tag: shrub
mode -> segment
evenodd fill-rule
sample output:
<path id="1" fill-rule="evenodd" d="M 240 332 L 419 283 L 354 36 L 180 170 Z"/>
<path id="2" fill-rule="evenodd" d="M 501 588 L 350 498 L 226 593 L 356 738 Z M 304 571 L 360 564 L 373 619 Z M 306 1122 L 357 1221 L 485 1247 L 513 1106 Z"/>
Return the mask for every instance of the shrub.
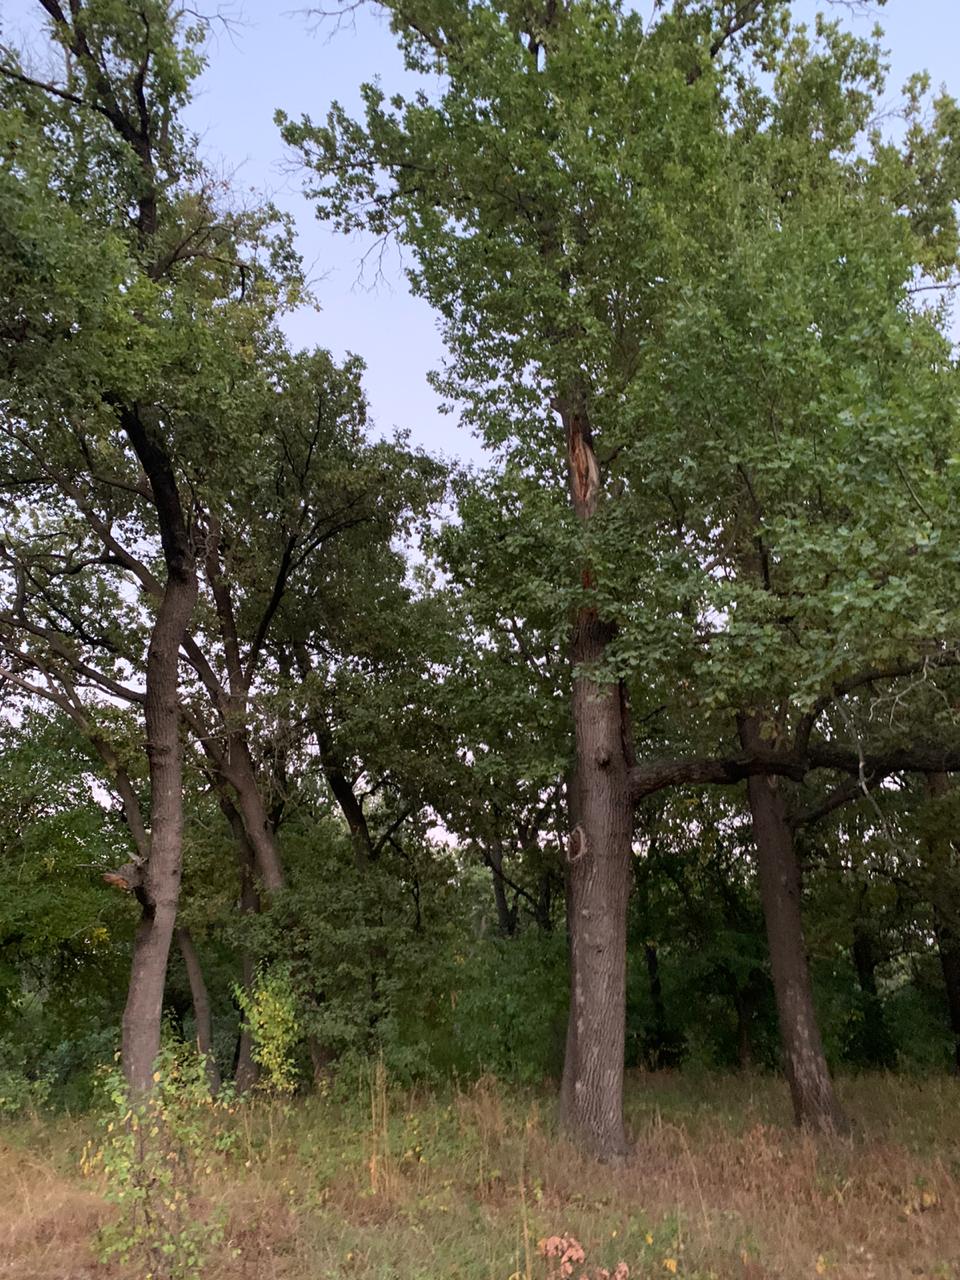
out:
<path id="1" fill-rule="evenodd" d="M 80 1165 L 86 1175 L 103 1174 L 107 1196 L 120 1210 L 117 1221 L 99 1232 L 100 1259 L 139 1264 L 144 1280 L 186 1280 L 200 1275 L 209 1252 L 222 1243 L 225 1228 L 221 1218 L 202 1215 L 198 1202 L 200 1172 L 212 1173 L 212 1162 L 232 1147 L 232 1136 L 222 1123 L 233 1106 L 227 1090 L 214 1099 L 210 1096 L 204 1059 L 182 1044 L 165 1046 L 158 1058 L 152 1093 L 144 1100 L 131 1100 L 125 1081 L 116 1068 L 102 1075 L 106 1104 L 100 1141 L 86 1144 Z"/>

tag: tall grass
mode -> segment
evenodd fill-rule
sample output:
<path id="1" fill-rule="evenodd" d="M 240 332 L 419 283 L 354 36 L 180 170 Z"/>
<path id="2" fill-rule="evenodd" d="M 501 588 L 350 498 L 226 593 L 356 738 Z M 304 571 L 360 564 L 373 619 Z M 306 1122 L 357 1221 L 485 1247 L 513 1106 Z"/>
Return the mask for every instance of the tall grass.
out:
<path id="1" fill-rule="evenodd" d="M 308 1098 L 292 1104 L 252 1103 L 240 1108 L 226 1177 L 202 1188 L 206 1208 L 227 1210 L 223 1256 L 210 1262 L 210 1280 L 549 1280 L 563 1255 L 575 1259 L 570 1276 L 629 1275 L 632 1279 L 755 1280 L 826 1276 L 842 1280 L 960 1277 L 960 1084 L 952 1079 L 904 1080 L 882 1075 L 842 1081 L 844 1102 L 859 1124 L 855 1138 L 819 1143 L 791 1130 L 783 1082 L 766 1077 L 665 1074 L 633 1077 L 628 1087 L 628 1113 L 635 1142 L 629 1161 L 611 1168 L 582 1157 L 557 1131 L 552 1090 L 506 1088 L 489 1078 L 467 1088 L 432 1094 L 392 1090 L 381 1066 L 373 1067 L 368 1085 L 348 1102 Z M 97 1182 L 81 1178 L 78 1165 L 89 1124 L 54 1118 L 19 1124 L 0 1146 L 0 1176 L 11 1195 L 0 1197 L 0 1277 L 33 1280 L 133 1277 L 119 1267 L 95 1267 L 90 1237 L 111 1213 Z M 558 1252 L 557 1241 L 572 1241 L 583 1254 Z"/>

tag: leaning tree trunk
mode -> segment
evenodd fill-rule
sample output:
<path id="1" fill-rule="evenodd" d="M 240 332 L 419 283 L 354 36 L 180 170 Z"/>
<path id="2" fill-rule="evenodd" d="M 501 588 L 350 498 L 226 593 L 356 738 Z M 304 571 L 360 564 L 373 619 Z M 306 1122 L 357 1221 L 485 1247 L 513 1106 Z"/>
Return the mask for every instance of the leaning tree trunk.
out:
<path id="1" fill-rule="evenodd" d="M 285 876 L 271 820 L 267 812 L 247 743 L 236 734 L 230 745 L 228 775 L 236 794 L 234 803 L 241 816 L 247 839 L 251 848 L 264 891 L 268 896 L 285 889 Z"/>
<path id="2" fill-rule="evenodd" d="M 210 1092 L 214 1095 L 219 1092 L 221 1084 L 220 1074 L 213 1048 L 212 1021 L 209 997 L 198 954 L 188 927 L 177 927 L 176 938 L 184 963 L 190 988 L 196 1029 L 197 1048 L 204 1060 Z"/>
<path id="3" fill-rule="evenodd" d="M 178 652 L 197 597 L 196 576 L 188 571 L 169 578 L 148 649 L 145 715 L 151 793 L 150 852 L 138 894 L 143 909 L 134 940 L 130 980 L 122 1027 L 122 1062 L 125 1077 L 133 1093 L 146 1093 L 152 1088 L 154 1065 L 160 1046 L 164 986 L 179 897 L 182 860 L 182 765 L 179 735 L 178 684 Z"/>
<path id="4" fill-rule="evenodd" d="M 757 852 L 762 906 L 766 928 L 785 1066 L 797 1124 L 816 1132 L 846 1132 L 850 1126 L 837 1099 L 827 1065 L 813 1001 L 813 993 L 801 919 L 801 876 L 780 778 L 760 775 L 748 779 L 748 793 Z M 755 750 L 764 747 L 758 718 L 747 715 L 740 720 L 740 737 L 745 750 Z"/>
<path id="5" fill-rule="evenodd" d="M 160 1046 L 164 986 L 179 897 L 182 863 L 183 804 L 179 704 L 179 653 L 198 595 L 196 563 L 179 496 L 174 468 L 162 442 L 160 415 L 154 409 L 122 408 L 120 421 L 149 479 L 157 514 L 167 579 L 154 623 L 147 654 L 145 690 L 145 728 L 150 787 L 150 853 L 136 889 L 142 911 L 134 941 L 130 979 L 122 1026 L 122 1065 L 131 1092 L 143 1094 L 152 1089 L 154 1065 Z"/>
<path id="6" fill-rule="evenodd" d="M 602 662 L 616 631 L 589 606 L 580 607 L 573 629 L 571 648 L 575 745 L 572 809 L 575 822 L 568 841 L 567 862 L 571 995 L 561 1100 L 562 1121 L 582 1144 L 603 1159 L 616 1159 L 627 1153 L 623 1108 L 626 995 L 626 933 L 633 817 L 624 696 L 619 683 L 597 680 L 593 670 Z M 559 405 L 567 436 L 571 504 L 584 527 L 595 514 L 599 498 L 599 473 L 586 414 L 582 406 L 566 403 Z M 589 565 L 581 570 L 584 588 L 594 585 Z"/>

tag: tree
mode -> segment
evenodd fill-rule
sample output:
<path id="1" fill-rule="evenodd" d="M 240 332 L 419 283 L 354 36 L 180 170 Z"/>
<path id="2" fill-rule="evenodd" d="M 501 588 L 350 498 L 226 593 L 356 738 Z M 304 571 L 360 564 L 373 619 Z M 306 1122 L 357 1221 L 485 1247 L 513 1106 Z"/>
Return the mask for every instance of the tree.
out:
<path id="1" fill-rule="evenodd" d="M 307 297 L 288 226 L 270 205 L 231 208 L 231 192 L 205 170 L 178 116 L 202 63 L 203 26 L 184 28 L 182 12 L 154 0 L 122 12 L 98 5 L 44 6 L 54 50 L 64 49 L 64 81 L 42 81 L 5 53 L 0 84 L 11 105 L 3 140 L 12 164 L 4 178 L 5 237 L 2 285 L 11 325 L 4 347 L 5 603 L 1 618 L 6 677 L 28 698 L 45 697 L 73 718 L 97 750 L 123 802 L 135 855 L 118 880 L 135 891 L 143 910 L 125 1033 L 124 1070 L 137 1089 L 150 1085 L 182 860 L 182 720 L 233 832 L 244 866 L 251 856 L 267 901 L 286 886 L 275 830 L 283 811 L 283 755 L 302 755 L 310 732 L 322 740 L 324 769 L 350 823 L 361 806 L 342 767 L 351 748 L 335 738 L 331 710 L 321 699 L 340 668 L 375 664 L 390 646 L 374 639 L 375 623 L 411 604 L 400 542 L 443 490 L 444 470 L 403 440 L 368 442 L 360 360 L 334 361 L 328 352 L 290 353 L 276 325 L 281 312 Z M 144 725 L 150 769 L 149 818 L 142 812 L 134 762 L 104 725 L 116 723 L 118 704 Z M 308 714 L 290 688 L 300 659 L 322 670 Z M 38 279 L 47 293 L 36 306 Z"/>
<path id="2" fill-rule="evenodd" d="M 837 629 L 817 626 L 816 671 L 791 671 L 786 629 L 769 624 L 782 605 L 762 584 L 764 507 L 750 500 L 751 474 L 738 465 L 736 431 L 768 423 L 767 385 L 754 383 L 735 357 L 746 346 L 760 359 L 767 328 L 750 326 L 749 304 L 780 278 L 786 244 L 799 245 L 821 193 L 841 194 L 839 221 L 878 249 L 863 248 L 865 305 L 912 327 L 904 299 L 917 268 L 944 273 L 955 255 L 953 105 L 943 101 L 929 131 L 913 117 L 907 149 L 897 150 L 875 137 L 870 161 L 855 150 L 882 79 L 876 49 L 821 25 L 819 46 L 789 29 L 785 4 L 677 3 L 645 23 L 615 4 L 576 2 L 514 8 L 384 3 L 411 70 L 440 77 L 441 91 L 390 100 L 368 84 L 362 124 L 334 106 L 325 126 L 280 121 L 312 172 L 319 211 L 343 228 L 396 236 L 413 250 L 412 285 L 442 317 L 450 361 L 438 383 L 483 435 L 538 485 L 567 496 L 566 512 L 556 514 L 568 565 L 553 597 L 569 624 L 574 752 L 569 839 L 571 1008 L 562 1102 L 568 1126 L 603 1156 L 621 1155 L 626 913 L 635 804 L 661 787 L 686 782 L 728 783 L 766 773 L 801 779 L 815 764 L 858 770 L 860 756 L 811 737 L 814 716 L 787 748 L 762 688 L 773 668 L 798 710 L 831 700 L 849 661 L 869 670 L 873 655 L 841 643 L 842 664 L 823 661 L 838 645 Z M 692 758 L 636 759 L 627 697 L 630 687 L 655 707 L 664 688 L 730 718 L 690 737 L 707 751 Z M 870 357 L 847 320 L 837 357 L 805 368 L 824 419 L 836 421 Z M 771 936 L 797 961 L 802 952 L 798 912 L 775 912 Z M 791 262 L 790 288 L 816 279 L 837 237 Z M 729 387 L 743 393 L 735 414 L 718 423 L 710 410 L 718 364 Z M 874 611 L 878 553 L 847 601 Z M 822 1092 L 802 1119 L 828 1127 L 839 1118 Z M 725 746 L 738 713 L 756 727 L 736 749 Z M 944 637 L 944 617 L 926 614 L 924 640 L 935 648 Z M 791 334 L 812 344 L 815 319 L 798 313 Z M 842 258 L 835 259 L 833 304 L 840 307 L 845 281 Z M 910 652 L 922 629 L 918 624 L 890 639 Z M 848 557 L 838 564 L 838 581 L 859 582 Z M 758 66 L 774 74 L 769 94 L 754 79 Z M 917 365 L 934 374 L 945 367 L 941 353 Z M 720 297 L 739 280 L 735 313 Z M 791 372 L 789 352 L 774 346 L 769 354 Z M 716 564 L 736 565 L 717 589 Z M 826 605 L 823 592 L 813 592 L 811 618 Z M 837 532 L 844 508 L 833 507 L 828 527 Z M 910 480 L 899 486 L 902 515 Z M 806 421 L 789 423 L 801 440 Z"/>
<path id="3" fill-rule="evenodd" d="M 49 82 L 29 73 L 9 50 L 0 65 L 6 120 L 3 191 L 5 243 L 2 289 L 8 326 L 3 369 L 4 445 L 10 540 L 30 542 L 24 503 L 35 501 L 34 520 L 47 508 L 54 522 L 26 567 L 21 556 L 8 575 L 8 625 L 21 626 L 26 600 L 56 614 L 49 583 L 81 573 L 83 587 L 53 630 L 28 617 L 21 633 L 62 671 L 81 661 L 83 680 L 143 708 L 150 786 L 149 821 L 133 819 L 133 796 L 126 795 L 129 825 L 139 844 L 134 881 L 141 908 L 124 1023 L 123 1069 L 133 1090 L 149 1090 L 159 1041 L 164 982 L 179 893 L 183 822 L 179 660 L 198 596 L 197 558 L 203 535 L 194 493 L 183 493 L 183 458 L 202 444 L 210 472 L 222 474 L 245 399 L 266 381 L 250 355 L 272 339 L 280 281 L 295 289 L 299 277 L 283 231 L 273 234 L 271 209 L 236 215 L 217 205 L 220 193 L 201 167 L 177 117 L 201 64 L 202 27 L 184 29 L 181 15 L 162 0 L 147 0 L 122 12 L 95 4 L 43 4 L 52 46 L 65 60 L 64 78 Z M 116 532 L 144 513 L 154 567 L 141 565 Z M 129 619 L 126 652 L 101 611 L 118 604 Z M 133 606 L 123 582 L 128 573 L 146 589 L 146 607 Z M 106 656 L 106 672 L 85 661 L 84 647 Z M 143 685 L 126 686 L 129 652 Z M 136 651 L 137 632 L 148 635 L 145 660 Z"/>

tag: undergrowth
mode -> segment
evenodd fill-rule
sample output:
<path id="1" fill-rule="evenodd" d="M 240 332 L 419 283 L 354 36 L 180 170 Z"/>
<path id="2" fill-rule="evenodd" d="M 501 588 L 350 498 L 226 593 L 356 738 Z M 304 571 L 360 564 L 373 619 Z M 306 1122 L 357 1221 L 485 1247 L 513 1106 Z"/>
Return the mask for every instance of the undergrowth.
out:
<path id="1" fill-rule="evenodd" d="M 840 1280 L 960 1277 L 960 1083 L 948 1078 L 906 1081 L 882 1075 L 842 1081 L 844 1102 L 859 1123 L 856 1138 L 817 1143 L 790 1128 L 784 1085 L 777 1078 L 668 1074 L 637 1076 L 628 1083 L 628 1113 L 635 1142 L 628 1162 L 606 1167 L 582 1156 L 558 1133 L 552 1088 L 508 1088 L 489 1078 L 465 1088 L 429 1093 L 395 1089 L 376 1065 L 351 1097 L 232 1103 L 191 1135 L 191 1176 L 182 1202 L 203 1238 L 194 1272 L 214 1280 L 577 1280 L 669 1280 L 789 1280 L 827 1276 Z M 93 1276 L 143 1280 L 142 1259 L 97 1264 L 95 1236 L 115 1230 L 126 1209 L 107 1200 L 110 1179 L 102 1165 L 79 1169 L 90 1121 L 37 1117 L 17 1123 L 0 1153 L 0 1170 L 16 1197 L 0 1210 L 0 1277 L 21 1280 L 83 1280 Z"/>

